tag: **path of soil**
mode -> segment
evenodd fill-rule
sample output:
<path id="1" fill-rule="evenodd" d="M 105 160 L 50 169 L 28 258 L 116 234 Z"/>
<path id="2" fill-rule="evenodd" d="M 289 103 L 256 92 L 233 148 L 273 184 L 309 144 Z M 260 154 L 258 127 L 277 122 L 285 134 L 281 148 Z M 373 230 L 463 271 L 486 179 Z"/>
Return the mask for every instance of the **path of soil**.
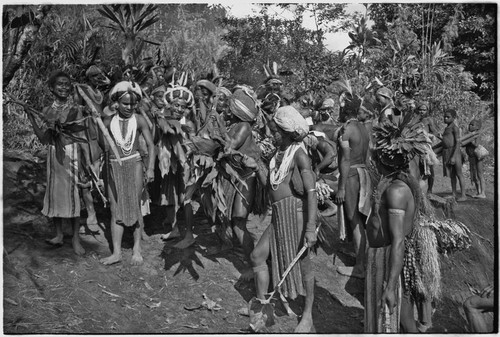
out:
<path id="1" fill-rule="evenodd" d="M 98 206 L 99 227 L 82 229 L 83 244 L 87 252 L 85 256 L 78 257 L 72 253 L 69 231 L 62 248 L 51 248 L 43 241 L 53 235 L 52 225 L 41 214 L 45 182 L 45 164 L 42 159 L 19 153 L 5 152 L 3 164 L 4 250 L 3 257 L 4 295 L 4 333 L 87 333 L 248 333 L 249 318 L 239 313 L 256 292 L 252 283 L 238 281 L 244 266 L 240 250 L 236 249 L 213 255 L 206 254 L 217 249 L 219 242 L 205 218 L 199 213 L 196 218 L 197 245 L 189 249 L 181 250 L 173 248 L 173 242 L 160 240 L 160 235 L 170 231 L 170 226 L 163 227 L 155 209 L 146 219 L 146 231 L 151 238 L 143 244 L 144 265 L 136 266 L 130 264 L 132 239 L 130 233 L 125 233 L 124 246 L 124 262 L 111 266 L 103 266 L 98 259 L 109 255 L 109 211 Z M 479 289 L 493 282 L 497 232 L 494 224 L 493 177 L 488 175 L 487 200 L 470 199 L 457 205 L 455 211 L 457 219 L 467 224 L 473 233 L 473 246 L 468 250 L 442 258 L 443 296 L 434 315 L 434 327 L 428 332 L 467 332 L 461 303 L 470 293 L 466 282 Z M 349 253 L 351 246 L 340 242 L 334 232 L 332 252 L 319 249 L 314 261 L 316 281 L 313 317 L 316 333 L 359 333 L 363 331 L 363 282 L 338 275 L 333 266 L 354 263 Z M 290 333 L 297 323 L 297 318 L 287 317 L 277 307 L 278 321 L 268 332 Z M 259 236 L 270 222 L 269 216 L 262 218 L 252 217 L 248 228 Z M 442 196 L 449 196 L 449 182 L 438 175 L 435 191 Z M 222 309 L 211 311 L 203 308 L 204 295 L 218 304 Z M 292 308 L 300 307 L 300 303 L 292 303 Z"/>

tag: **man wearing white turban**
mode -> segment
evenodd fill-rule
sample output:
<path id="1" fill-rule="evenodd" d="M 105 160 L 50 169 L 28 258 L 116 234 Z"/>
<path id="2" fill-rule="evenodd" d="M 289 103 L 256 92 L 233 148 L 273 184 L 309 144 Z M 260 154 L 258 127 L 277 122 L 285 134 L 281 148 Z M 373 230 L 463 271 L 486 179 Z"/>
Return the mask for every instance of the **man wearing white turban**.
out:
<path id="1" fill-rule="evenodd" d="M 269 181 L 271 189 L 268 189 L 272 203 L 272 224 L 264 232 L 251 255 L 251 259 L 256 281 L 257 298 L 264 299 L 267 292 L 270 277 L 266 260 L 271 255 L 273 285 L 277 284 L 281 276 L 301 247 L 305 245 L 312 247 L 317 240 L 316 231 L 317 200 L 315 186 L 315 179 L 307 152 L 302 141 L 308 132 L 307 122 L 297 110 L 291 106 L 286 106 L 278 109 L 270 126 L 278 150 L 270 162 L 269 180 L 266 169 L 250 159 L 246 160 L 245 164 L 258 172 L 258 177 L 263 183 Z M 310 250 L 300 257 L 300 263 L 292 270 L 280 289 L 283 295 L 293 300 L 300 295 L 305 296 L 305 302 L 301 320 L 294 331 L 300 333 L 307 333 L 311 331 L 313 325 L 312 316 L 312 309 L 314 298 L 314 278 Z"/>

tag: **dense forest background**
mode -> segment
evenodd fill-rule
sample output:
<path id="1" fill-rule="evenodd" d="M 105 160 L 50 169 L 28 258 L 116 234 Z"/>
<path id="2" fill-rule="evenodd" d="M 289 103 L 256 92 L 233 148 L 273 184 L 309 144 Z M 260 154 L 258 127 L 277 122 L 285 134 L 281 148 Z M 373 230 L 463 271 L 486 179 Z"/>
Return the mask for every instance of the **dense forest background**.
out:
<path id="1" fill-rule="evenodd" d="M 40 109 L 52 99 L 45 84 L 48 74 L 55 69 L 64 69 L 78 82 L 83 82 L 85 70 L 95 63 L 111 76 L 115 67 L 157 65 L 189 72 L 193 81 L 214 76 L 214 63 L 220 73 L 228 77 L 226 85 L 245 83 L 257 88 L 265 78 L 263 64 L 276 62 L 289 94 L 296 99 L 306 100 L 313 106 L 326 97 L 335 97 L 337 90 L 332 84 L 338 79 L 350 79 L 354 87 L 363 88 L 376 77 L 395 91 L 416 95 L 418 100 L 429 101 L 432 113 L 440 119 L 445 106 L 458 109 L 460 126 L 465 127 L 473 117 L 492 120 L 496 109 L 496 58 L 497 4 L 441 4 L 433 3 L 411 4 L 367 4 L 366 14 L 348 12 L 345 4 L 272 4 L 293 13 L 293 18 L 288 20 L 272 15 L 271 5 L 259 4 L 260 11 L 255 15 L 243 18 L 232 17 L 225 6 L 201 4 L 109 5 L 3 5 L 3 94 L 4 146 L 34 150 L 40 146 L 31 131 L 21 107 L 5 103 L 7 94 Z M 331 51 L 325 47 L 325 33 L 341 31 L 349 34 L 350 45 L 342 51 Z M 303 13 L 312 14 L 316 24 L 315 30 L 303 28 Z M 490 131 L 490 148 L 494 147 L 493 130 Z"/>

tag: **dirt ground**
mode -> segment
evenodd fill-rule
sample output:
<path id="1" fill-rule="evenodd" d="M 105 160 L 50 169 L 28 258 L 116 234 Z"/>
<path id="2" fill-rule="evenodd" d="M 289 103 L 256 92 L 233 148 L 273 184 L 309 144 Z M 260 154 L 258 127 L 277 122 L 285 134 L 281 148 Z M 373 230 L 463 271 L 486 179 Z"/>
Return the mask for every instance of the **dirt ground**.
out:
<path id="1" fill-rule="evenodd" d="M 68 231 L 62 248 L 52 248 L 44 242 L 53 235 L 53 226 L 41 213 L 45 184 L 45 162 L 39 158 L 20 153 L 5 152 L 3 160 L 3 309 L 3 332 L 9 334 L 57 333 L 72 334 L 149 333 L 188 334 L 219 333 L 249 333 L 249 318 L 243 312 L 255 292 L 253 282 L 243 282 L 239 280 L 244 265 L 241 250 L 237 248 L 213 255 L 221 243 L 200 211 L 196 216 L 196 246 L 183 250 L 174 249 L 175 241 L 163 241 L 160 236 L 170 231 L 170 225 L 164 226 L 156 208 L 152 208 L 152 215 L 145 217 L 146 231 L 150 238 L 143 243 L 144 264 L 136 267 L 130 264 L 132 241 L 131 233 L 125 233 L 123 262 L 110 266 L 99 264 L 99 259 L 110 254 L 109 210 L 97 206 L 100 225 L 88 228 L 82 227 L 81 235 L 86 254 L 79 258 L 71 250 L 71 237 Z M 468 250 L 441 257 L 443 296 L 436 306 L 431 332 L 467 333 L 465 317 L 460 303 L 471 294 L 467 282 L 479 290 L 494 281 L 496 262 L 497 229 L 494 223 L 494 179 L 491 171 L 487 176 L 487 200 L 470 199 L 455 206 L 456 218 L 468 225 L 473 234 L 473 246 Z M 351 246 L 338 240 L 336 231 L 331 238 L 333 249 L 326 251 L 320 248 L 314 260 L 316 282 L 313 315 L 315 333 L 361 333 L 363 329 L 363 282 L 339 275 L 335 269 L 336 265 L 352 264 Z M 299 318 L 286 316 L 277 306 L 277 324 L 269 329 L 269 333 L 290 333 Z M 252 217 L 248 228 L 258 237 L 270 222 L 270 217 Z M 450 196 L 449 181 L 443 179 L 439 169 L 434 192 L 443 197 Z M 214 310 L 208 310 L 203 304 L 213 300 L 217 305 Z M 292 307 L 300 312 L 301 301 L 291 303 Z M 493 325 L 493 316 L 489 315 L 489 322 Z"/>

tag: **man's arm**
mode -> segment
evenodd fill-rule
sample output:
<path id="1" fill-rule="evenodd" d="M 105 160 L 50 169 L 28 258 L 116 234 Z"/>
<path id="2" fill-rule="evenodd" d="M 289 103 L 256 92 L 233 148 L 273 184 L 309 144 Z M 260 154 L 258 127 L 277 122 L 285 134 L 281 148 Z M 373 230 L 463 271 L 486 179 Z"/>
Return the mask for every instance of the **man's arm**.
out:
<path id="1" fill-rule="evenodd" d="M 310 160 L 306 153 L 300 149 L 295 153 L 294 159 L 303 181 L 304 188 L 307 198 L 307 211 L 308 217 L 305 230 L 305 240 L 309 247 L 313 246 L 317 240 L 317 237 L 315 231 L 316 227 L 317 205 L 317 197 L 315 187 L 316 180 L 311 168 Z"/>
<path id="2" fill-rule="evenodd" d="M 230 141 L 228 145 L 231 149 L 237 150 L 243 145 L 247 138 L 251 133 L 251 129 L 250 124 L 246 123 L 240 123 L 237 127 L 233 136 L 232 136 Z"/>
<path id="3" fill-rule="evenodd" d="M 390 268 L 388 280 L 382 296 L 382 308 L 386 303 L 391 313 L 392 313 L 396 304 L 396 294 L 398 283 L 403 266 L 405 248 L 404 241 L 404 219 L 408 203 L 408 198 L 412 195 L 408 187 L 399 185 L 401 186 L 392 186 L 387 189 L 385 193 L 385 197 L 388 213 L 388 227 L 391 239 L 390 258 Z"/>
<path id="4" fill-rule="evenodd" d="M 461 155 L 460 138 L 460 131 L 458 127 L 454 123 L 452 130 L 452 135 L 454 140 L 453 143 L 453 155 L 450 160 L 450 164 L 453 165 L 457 162 L 456 161 L 457 156 Z"/>
<path id="5" fill-rule="evenodd" d="M 315 172 L 318 177 L 320 171 L 325 168 L 329 166 L 334 160 L 334 156 L 335 150 L 331 144 L 324 140 L 319 140 L 317 147 L 318 151 L 322 154 L 323 157 L 321 161 L 316 167 Z"/>
<path id="6" fill-rule="evenodd" d="M 347 126 L 343 134 L 338 140 L 340 147 L 340 156 L 339 171 L 340 175 L 339 179 L 338 190 L 335 197 L 335 202 L 338 204 L 342 204 L 345 199 L 345 187 L 350 167 L 350 151 L 351 153 L 350 144 L 350 138 L 351 128 Z"/>
<path id="7" fill-rule="evenodd" d="M 147 176 L 147 181 L 149 182 L 153 181 L 154 177 L 154 171 L 155 153 L 153 139 L 147 122 L 143 116 L 136 115 L 138 126 L 146 142 L 148 149 L 148 159 L 149 159 L 146 176 Z"/>

